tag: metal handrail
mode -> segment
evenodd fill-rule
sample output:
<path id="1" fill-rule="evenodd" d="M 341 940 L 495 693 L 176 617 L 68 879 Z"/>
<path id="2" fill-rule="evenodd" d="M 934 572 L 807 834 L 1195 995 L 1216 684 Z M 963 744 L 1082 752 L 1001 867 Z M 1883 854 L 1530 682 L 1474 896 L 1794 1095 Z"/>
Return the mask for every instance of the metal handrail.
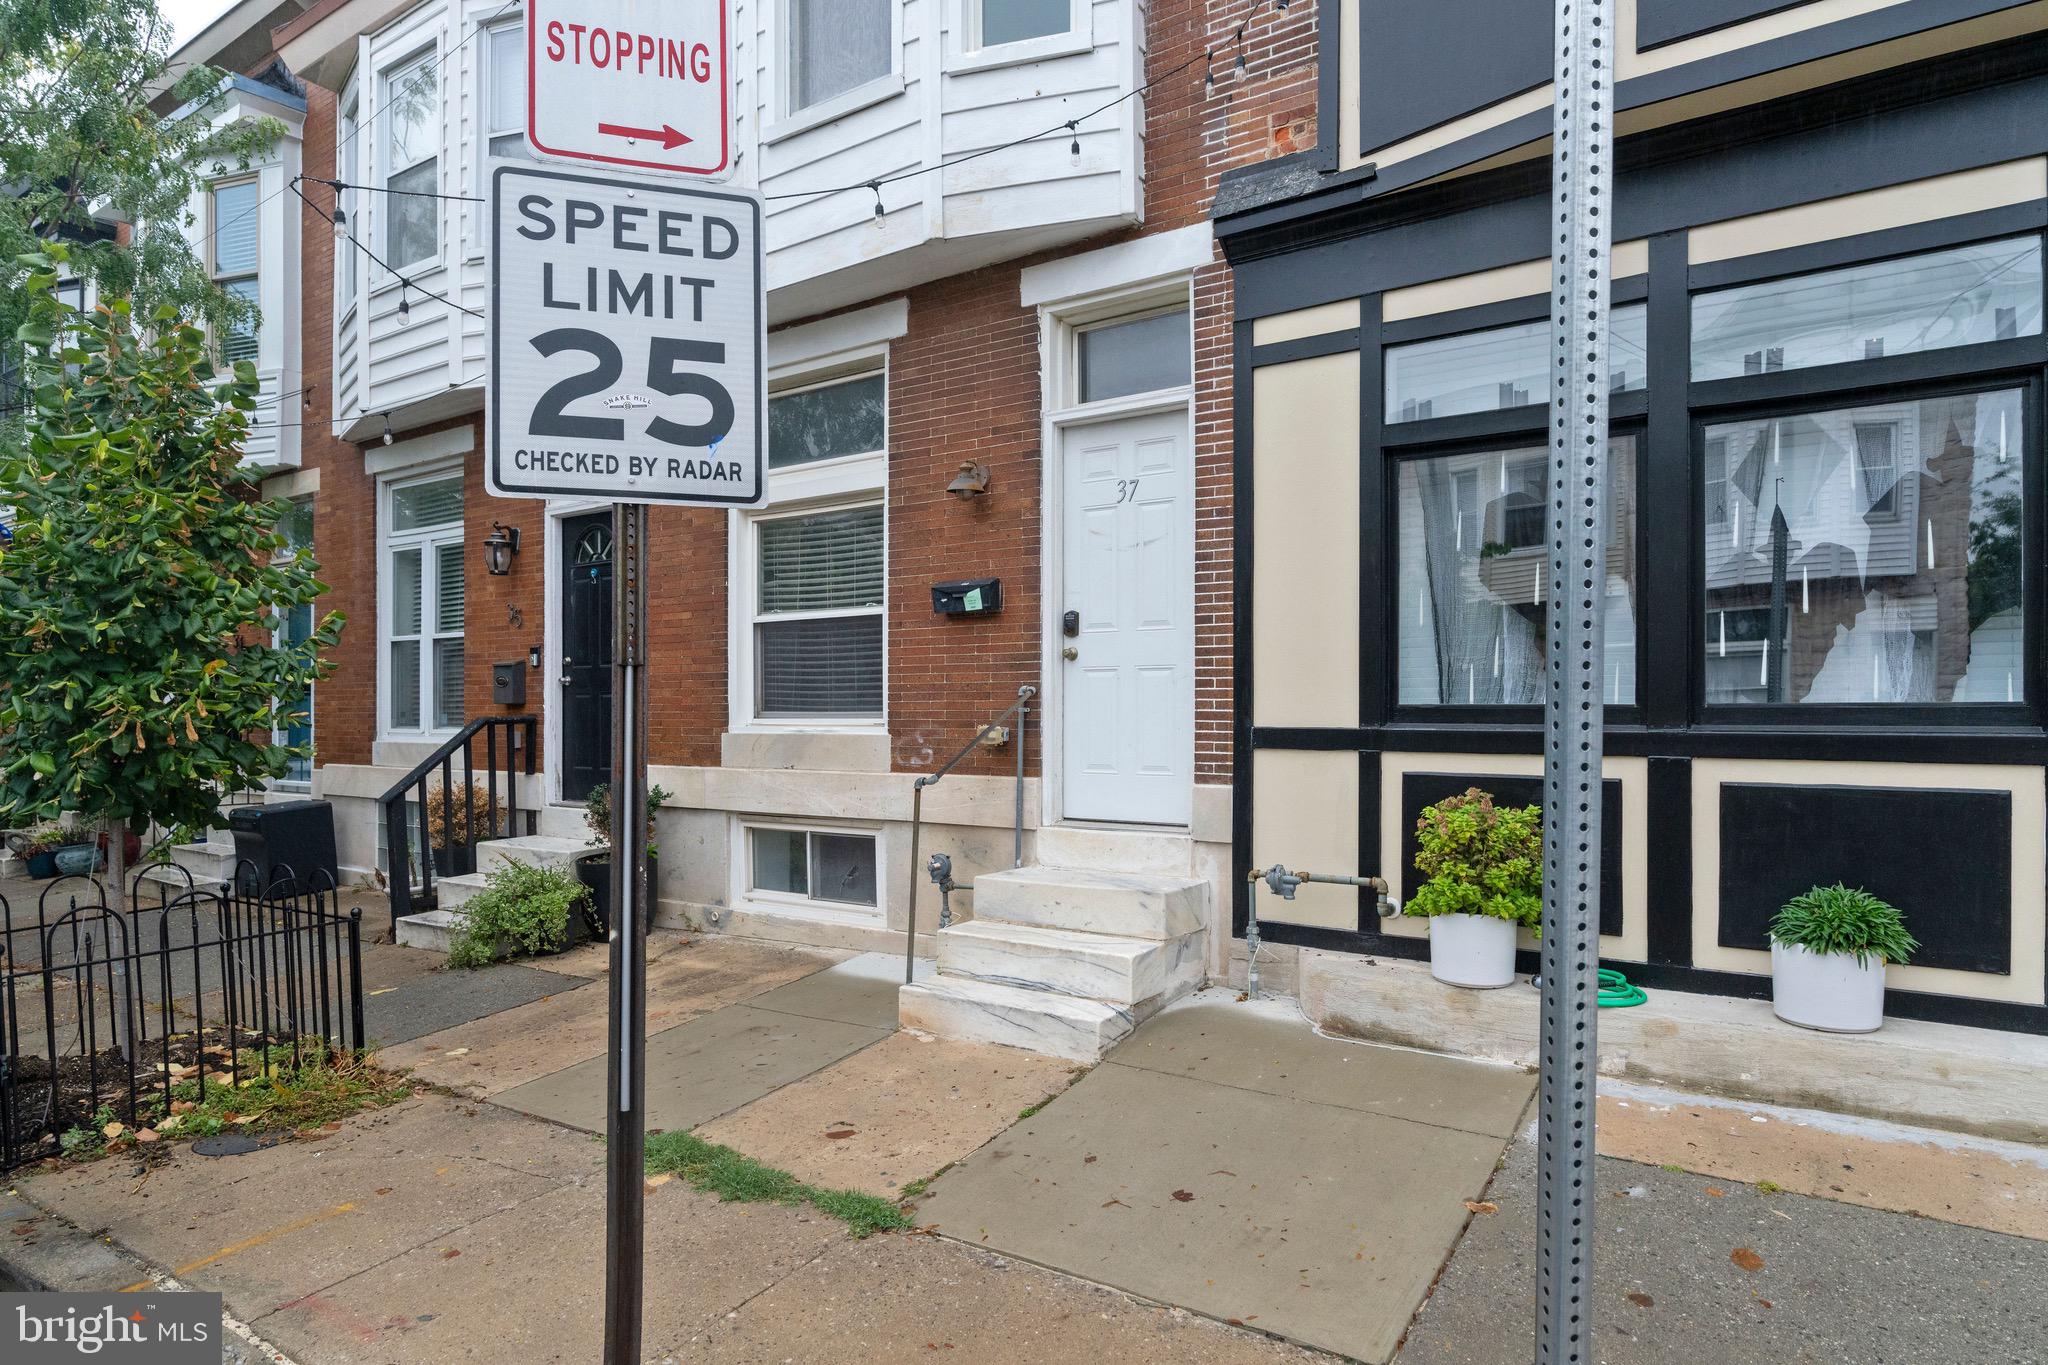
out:
<path id="1" fill-rule="evenodd" d="M 520 807 L 518 778 L 535 776 L 536 720 L 530 716 L 493 716 L 472 720 L 378 799 L 386 831 L 388 882 L 394 935 L 398 921 L 413 912 L 415 904 L 434 904 L 434 849 L 429 827 L 429 778 L 439 772 L 443 835 L 452 833 L 455 804 L 452 797 L 455 761 L 460 755 L 464 796 L 463 839 L 449 841 L 447 849 L 464 848 L 473 857 L 479 834 L 474 790 L 476 774 L 473 744 L 478 734 L 485 737 L 486 814 L 502 813 L 505 834 L 520 832 L 537 833 L 537 807 Z M 421 886 L 413 887 L 412 845 L 405 825 L 408 800 L 417 795 Z M 504 766 L 506 801 L 501 813 L 498 798 L 499 732 L 505 733 Z M 499 837 L 499 820 L 492 818 L 489 838 Z"/>
<path id="2" fill-rule="evenodd" d="M 949 760 L 934 773 L 918 777 L 914 783 L 909 895 L 906 911 L 905 985 L 913 981 L 915 954 L 915 906 L 920 865 L 919 856 L 922 796 L 925 788 L 937 784 L 1013 715 L 1017 717 L 1017 727 L 1012 737 L 1015 748 L 1015 786 L 1014 793 L 1013 866 L 1022 867 L 1022 842 L 1026 739 L 1028 731 L 1029 702 L 1039 692 L 1035 685 L 1026 684 L 1019 687 L 1016 703 L 987 724 Z"/>

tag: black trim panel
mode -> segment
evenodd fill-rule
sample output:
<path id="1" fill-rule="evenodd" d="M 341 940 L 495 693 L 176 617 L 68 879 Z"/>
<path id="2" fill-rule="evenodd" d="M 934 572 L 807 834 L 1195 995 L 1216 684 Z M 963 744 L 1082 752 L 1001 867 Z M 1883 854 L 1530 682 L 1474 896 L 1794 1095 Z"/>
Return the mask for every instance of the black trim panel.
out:
<path id="1" fill-rule="evenodd" d="M 1552 77 L 1553 15 L 1550 7 L 1525 0 L 1375 0 L 1360 8 L 1358 61 L 1360 151 L 1391 144 L 1547 83 Z M 1333 21 L 1323 34 L 1326 42 L 1338 27 Z"/>
<path id="2" fill-rule="evenodd" d="M 1810 0 L 1637 0 L 1637 51 L 1645 51 L 1676 41 L 1712 32 L 1803 5 Z"/>
<path id="3" fill-rule="evenodd" d="M 1900 907 L 1909 930 L 1922 943 L 1913 965 L 2004 975 L 2011 971 L 2012 795 L 2004 790 L 1956 790 L 1723 783 L 1720 787 L 1719 942 L 1722 947 L 1768 950 L 1768 923 L 1787 901 L 1811 887 L 1845 880 Z"/>

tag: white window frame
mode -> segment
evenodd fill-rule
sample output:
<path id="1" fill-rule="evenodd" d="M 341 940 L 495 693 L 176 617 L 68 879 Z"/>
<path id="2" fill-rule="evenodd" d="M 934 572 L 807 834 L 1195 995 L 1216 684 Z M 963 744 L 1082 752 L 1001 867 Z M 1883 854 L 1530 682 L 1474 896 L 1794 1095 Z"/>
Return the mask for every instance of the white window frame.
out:
<path id="1" fill-rule="evenodd" d="M 361 93 L 353 79 L 344 93 L 336 125 L 335 178 L 345 183 L 359 183 L 355 168 L 361 165 Z M 334 255 L 334 311 L 337 349 L 348 319 L 353 316 L 362 292 L 361 253 L 351 241 L 337 240 Z M 361 233 L 366 225 L 367 200 L 373 196 L 361 191 L 341 191 L 350 198 L 343 205 L 352 210 L 346 229 L 350 237 Z"/>
<path id="2" fill-rule="evenodd" d="M 890 65 L 888 71 L 860 85 L 810 106 L 795 107 L 795 88 L 790 57 L 794 31 L 790 7 L 796 0 L 773 0 L 773 31 L 769 36 L 775 91 L 771 107 L 778 115 L 762 132 L 761 141 L 766 145 L 836 120 L 903 93 L 906 85 L 903 68 L 903 0 L 888 0 L 890 23 Z"/>
<path id="3" fill-rule="evenodd" d="M 377 648 L 377 731 L 380 741 L 437 741 L 454 735 L 461 726 L 436 727 L 433 723 L 433 696 L 436 677 L 433 646 L 437 639 L 465 638 L 467 618 L 468 567 L 465 560 L 465 631 L 443 632 L 434 629 L 433 613 L 438 591 L 438 549 L 452 543 L 466 548 L 468 500 L 466 487 L 462 519 L 424 530 L 393 532 L 393 494 L 402 488 L 464 476 L 461 464 L 449 464 L 379 480 L 377 553 L 378 609 Z M 419 727 L 403 730 L 392 723 L 393 682 L 389 649 L 394 639 L 394 574 L 390 566 L 395 552 L 418 548 L 421 554 L 421 595 Z"/>
<path id="4" fill-rule="evenodd" d="M 525 125 L 523 120 L 514 127 L 494 129 L 488 124 L 497 73 L 490 59 L 492 37 L 505 30 L 523 34 L 523 11 L 514 9 L 501 15 L 494 10 L 492 18 L 477 23 L 475 99 L 477 108 L 474 165 L 475 194 L 486 195 L 490 168 L 495 158 L 490 145 L 495 138 L 517 135 L 524 146 Z M 479 212 L 478 221 L 483 222 L 488 216 Z M 523 159 L 533 160 L 530 149 Z"/>
<path id="5" fill-rule="evenodd" d="M 991 0 L 947 0 L 948 22 L 946 71 L 950 74 L 986 70 L 1089 52 L 1094 48 L 1091 0 L 1069 0 L 1069 26 L 1061 32 L 992 45 L 985 44 L 982 36 L 984 7 Z"/>
<path id="6" fill-rule="evenodd" d="M 264 219 L 259 177 L 253 173 L 222 178 L 207 184 L 207 223 L 209 234 L 206 255 L 207 271 L 215 285 L 224 289 L 229 285 L 247 282 L 255 284 L 260 296 L 262 271 L 265 259 L 263 223 Z M 218 260 L 219 233 L 224 225 L 218 199 L 220 190 L 246 186 L 257 196 L 249 212 L 256 218 L 253 233 L 255 260 L 247 270 L 223 271 Z M 260 367 L 262 347 L 262 316 L 259 296 L 256 315 L 249 335 L 255 353 L 246 358 Z M 223 335 L 216 347 L 222 366 L 226 366 Z"/>
<path id="7" fill-rule="evenodd" d="M 815 821 L 735 817 L 730 824 L 731 903 L 758 909 L 802 913 L 808 916 L 845 916 L 864 923 L 878 923 L 885 919 L 885 843 L 879 826 Z M 872 841 L 875 850 L 876 904 L 867 905 L 757 888 L 754 884 L 753 839 L 758 831 L 797 833 L 807 836 L 807 869 L 809 861 L 808 836 L 819 835 L 864 838 Z"/>
<path id="8" fill-rule="evenodd" d="M 767 472 L 767 491 L 761 507 L 729 514 L 728 615 L 729 730 L 745 733 L 873 733 L 887 728 L 891 645 L 888 618 L 891 585 L 888 570 L 892 531 L 887 494 L 888 451 L 892 433 L 888 398 L 893 382 L 886 343 L 854 348 L 770 373 L 770 399 L 879 374 L 884 382 L 884 430 L 881 450 L 846 455 Z M 883 705 L 880 715 L 844 717 L 760 717 L 755 712 L 756 671 L 754 627 L 758 620 L 758 527 L 762 522 L 790 515 L 850 510 L 869 505 L 882 505 L 884 570 L 882 663 Z"/>
<path id="9" fill-rule="evenodd" d="M 438 44 L 431 42 L 384 66 L 377 79 L 380 96 L 377 141 L 380 164 L 376 176 L 377 190 L 367 197 L 379 198 L 379 220 L 391 213 L 394 196 L 386 192 L 395 176 L 433 161 L 436 169 L 434 189 L 438 192 L 444 168 L 440 106 Z M 433 153 L 401 166 L 397 164 L 393 133 L 397 124 L 392 112 L 397 84 L 416 68 L 426 68 L 434 73 L 434 102 L 429 124 Z M 434 226 L 434 250 L 431 256 L 411 261 L 392 260 L 390 251 L 379 252 L 389 263 L 378 289 L 390 288 L 398 284 L 398 275 L 414 276 L 442 266 L 445 252 L 445 224 L 440 199 L 429 199 Z M 381 230 L 368 241 L 383 238 Z"/>

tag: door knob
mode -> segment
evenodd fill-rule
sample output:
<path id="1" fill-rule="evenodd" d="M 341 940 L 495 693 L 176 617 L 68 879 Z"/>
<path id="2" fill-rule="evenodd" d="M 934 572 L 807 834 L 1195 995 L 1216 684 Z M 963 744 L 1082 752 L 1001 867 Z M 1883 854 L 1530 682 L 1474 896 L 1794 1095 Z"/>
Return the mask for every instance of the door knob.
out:
<path id="1" fill-rule="evenodd" d="M 562 672 L 560 678 L 560 683 L 565 686 L 571 683 L 569 671 L 569 666 L 573 663 L 573 659 L 565 654 L 562 659 Z"/>
<path id="2" fill-rule="evenodd" d="M 1073 661 L 1078 659 L 1078 649 L 1073 646 L 1065 646 L 1062 651 L 1062 657 L 1068 661 Z"/>

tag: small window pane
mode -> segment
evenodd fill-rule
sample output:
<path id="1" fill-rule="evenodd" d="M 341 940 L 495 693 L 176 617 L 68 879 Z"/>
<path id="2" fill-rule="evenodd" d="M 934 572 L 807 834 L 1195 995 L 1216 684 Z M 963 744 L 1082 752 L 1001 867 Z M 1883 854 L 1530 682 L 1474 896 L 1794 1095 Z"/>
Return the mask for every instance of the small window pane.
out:
<path id="1" fill-rule="evenodd" d="M 463 724 L 464 681 L 463 677 L 464 643 L 460 637 L 450 640 L 436 640 L 434 647 L 435 673 L 435 707 L 434 726 L 438 729 L 457 729 Z"/>
<path id="2" fill-rule="evenodd" d="M 812 836 L 812 899 L 871 906 L 876 903 L 875 839 L 868 837 L 819 833 Z"/>
<path id="3" fill-rule="evenodd" d="M 1548 551 L 1545 530 L 1548 449 L 1536 446 L 1403 461 L 1400 466 L 1397 517 L 1399 568 L 1399 698 L 1403 705 L 1539 704 L 1543 699 L 1546 670 Z M 1624 436 L 1610 442 L 1606 570 L 1602 605 L 1607 653 L 1602 695 L 1609 704 L 1626 705 L 1635 700 L 1634 523 L 1635 440 Z"/>
<path id="4" fill-rule="evenodd" d="M 223 286 L 224 292 L 248 305 L 251 311 L 242 321 L 230 325 L 221 338 L 220 351 L 223 364 L 230 365 L 243 360 L 254 362 L 258 359 L 260 347 L 260 314 L 255 311 L 258 302 L 259 284 L 254 278 L 230 282 Z"/>
<path id="5" fill-rule="evenodd" d="M 1547 402 L 1552 323 L 1542 320 L 1393 347 L 1386 352 L 1386 421 L 1393 423 L 1512 409 Z M 1646 383 L 1646 309 L 1642 304 L 1615 308 L 1609 348 L 1609 375 L 1615 392 L 1642 389 Z"/>
<path id="6" fill-rule="evenodd" d="M 1070 0 L 981 0 L 981 44 L 986 47 L 1032 38 L 1068 32 L 1071 20 Z"/>
<path id="7" fill-rule="evenodd" d="M 877 506 L 760 522 L 760 614 L 838 610 L 881 606 L 883 590 L 883 509 Z"/>
<path id="8" fill-rule="evenodd" d="M 288 558 L 312 549 L 314 529 L 313 511 L 314 505 L 312 499 L 299 499 L 289 502 L 288 508 L 278 521 L 277 530 L 287 541 L 281 556 Z"/>
<path id="9" fill-rule="evenodd" d="M 2037 237 L 1971 245 L 1894 260 L 1720 290 L 1695 297 L 1692 316 L 1693 379 L 1712 380 L 1912 353 L 2038 335 L 2042 327 L 2042 247 Z"/>
<path id="10" fill-rule="evenodd" d="M 421 674 L 421 646 L 418 640 L 392 641 L 389 647 L 391 659 L 390 674 L 391 727 L 396 730 L 415 730 L 420 728 Z"/>
<path id="11" fill-rule="evenodd" d="M 1186 309 L 1082 332 L 1079 339 L 1081 388 L 1081 401 L 1090 402 L 1181 386 L 1191 383 L 1191 348 L 1189 315 Z"/>
<path id="12" fill-rule="evenodd" d="M 442 634 L 460 632 L 464 626 L 465 582 L 464 546 L 459 542 L 436 546 L 436 580 L 435 631 Z"/>
<path id="13" fill-rule="evenodd" d="M 879 716 L 882 711 L 882 617 L 878 614 L 761 623 L 757 627 L 757 714 L 767 717 L 840 716 Z"/>
<path id="14" fill-rule="evenodd" d="M 892 0 L 788 0 L 792 30 L 789 61 L 791 87 L 789 105 L 792 114 L 885 76 L 893 69 L 891 49 Z"/>
<path id="15" fill-rule="evenodd" d="M 438 200 L 422 196 L 436 191 L 437 162 L 431 160 L 389 177 L 387 183 L 392 191 L 411 191 L 419 193 L 393 193 L 385 195 L 385 256 L 394 268 L 430 260 L 438 254 Z"/>
<path id="16" fill-rule="evenodd" d="M 436 93 L 435 66 L 430 56 L 392 73 L 389 79 L 386 118 L 389 130 L 390 168 L 401 171 L 436 155 L 435 118 Z"/>
<path id="17" fill-rule="evenodd" d="M 782 468 L 849 455 L 883 451 L 886 439 L 886 384 L 883 375 L 877 374 L 772 398 L 769 405 L 769 461 L 771 468 Z"/>
<path id="18" fill-rule="evenodd" d="M 460 476 L 397 488 L 392 492 L 393 532 L 402 532 L 461 521 L 463 504 L 462 481 Z"/>
<path id="19" fill-rule="evenodd" d="M 808 896 L 807 836 L 803 831 L 756 829 L 751 832 L 753 847 L 753 884 L 755 889 L 801 896 Z"/>
<path id="20" fill-rule="evenodd" d="M 525 55 L 522 28 L 515 24 L 489 30 L 487 78 L 489 88 L 488 133 L 523 130 L 525 119 Z"/>
<path id="21" fill-rule="evenodd" d="M 258 264 L 258 230 L 259 224 L 257 182 L 248 181 L 214 190 L 214 251 L 215 273 L 222 275 L 254 272 Z"/>
<path id="22" fill-rule="evenodd" d="M 414 548 L 394 552 L 392 556 L 392 573 L 391 632 L 393 636 L 415 636 L 421 633 L 423 619 L 421 550 Z"/>
<path id="23" fill-rule="evenodd" d="M 1725 447 L 1725 519 L 1706 526 L 1705 698 L 1710 704 L 1795 703 L 1868 704 L 2025 702 L 2021 563 L 2023 436 L 2021 393 L 2014 390 L 1725 423 L 1709 428 L 1706 440 Z"/>

